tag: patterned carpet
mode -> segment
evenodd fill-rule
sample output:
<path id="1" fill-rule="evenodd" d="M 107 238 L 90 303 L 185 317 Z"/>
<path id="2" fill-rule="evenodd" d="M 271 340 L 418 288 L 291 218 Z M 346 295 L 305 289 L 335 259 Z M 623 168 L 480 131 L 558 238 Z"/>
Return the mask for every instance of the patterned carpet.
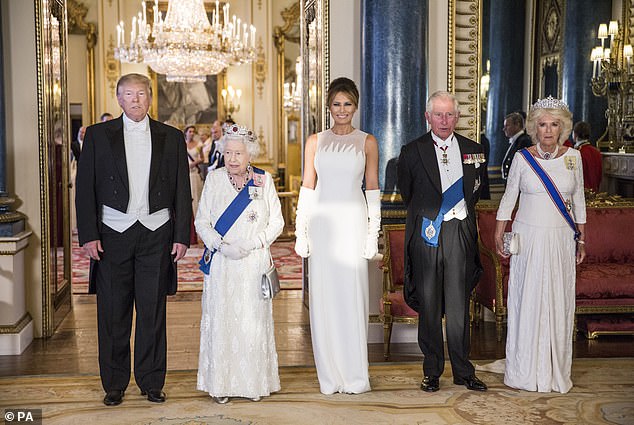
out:
<path id="1" fill-rule="evenodd" d="M 271 250 L 280 279 L 281 289 L 302 289 L 302 275 L 301 258 L 294 253 L 294 241 L 278 242 L 273 243 Z M 178 263 L 179 291 L 202 291 L 203 275 L 198 268 L 198 263 L 203 251 L 203 244 L 191 247 L 188 251 L 185 258 Z M 73 259 L 72 270 L 73 294 L 86 294 L 88 289 L 89 260 L 81 253 L 76 234 L 72 242 L 72 255 Z"/>
<path id="2" fill-rule="evenodd" d="M 165 388 L 168 398 L 164 404 L 150 404 L 132 383 L 128 389 L 123 404 L 116 407 L 106 407 L 101 402 L 103 395 L 99 377 L 90 375 L 68 376 L 35 376 L 0 378 L 0 408 L 42 408 L 45 425 L 64 424 L 154 424 L 158 425 L 241 424 L 309 425 L 314 424 L 435 424 L 480 424 L 484 425 L 509 424 L 634 424 L 634 359 L 575 359 L 573 366 L 573 389 L 567 394 L 518 391 L 504 386 L 501 374 L 479 372 L 479 376 L 490 387 L 487 393 L 478 393 L 453 384 L 448 371 L 441 378 L 441 390 L 436 393 L 424 393 L 418 389 L 421 377 L 420 363 L 397 363 L 373 365 L 369 368 L 373 391 L 358 395 L 339 394 L 327 396 L 320 394 L 315 369 L 310 367 L 280 367 L 282 390 L 258 402 L 233 398 L 227 405 L 217 405 L 206 394 L 196 390 L 196 371 L 169 371 Z"/>

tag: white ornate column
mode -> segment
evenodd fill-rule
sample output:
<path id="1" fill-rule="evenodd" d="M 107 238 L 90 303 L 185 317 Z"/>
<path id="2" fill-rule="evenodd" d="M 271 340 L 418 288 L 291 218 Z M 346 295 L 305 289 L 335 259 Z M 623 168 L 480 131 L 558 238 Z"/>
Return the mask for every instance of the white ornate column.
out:
<path id="1" fill-rule="evenodd" d="M 32 319 L 26 308 L 26 292 L 24 272 L 24 250 L 27 246 L 31 231 L 23 231 L 14 236 L 0 237 L 0 355 L 19 355 L 26 349 L 33 339 L 33 324 Z"/>

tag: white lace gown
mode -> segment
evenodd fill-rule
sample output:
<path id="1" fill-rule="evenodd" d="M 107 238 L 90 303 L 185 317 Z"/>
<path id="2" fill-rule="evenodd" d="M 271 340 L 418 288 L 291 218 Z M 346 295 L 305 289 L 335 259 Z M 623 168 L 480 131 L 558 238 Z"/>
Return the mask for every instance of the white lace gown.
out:
<path id="1" fill-rule="evenodd" d="M 554 391 L 565 393 L 571 389 L 572 343 L 574 323 L 576 266 L 574 233 L 555 206 L 543 185 L 522 155 L 518 153 L 513 160 L 505 193 L 501 201 L 497 215 L 497 220 L 509 220 L 519 193 L 519 207 L 513 225 L 513 231 L 519 233 L 519 254 L 511 256 L 507 306 L 508 312 L 505 377 L 504 381 L 507 386 L 530 391 L 547 392 Z M 585 223 L 586 216 L 581 156 L 577 150 L 569 149 L 563 156 L 550 160 L 536 159 L 543 169 L 551 176 L 563 198 L 572 204 L 572 215 L 575 223 Z"/>
<path id="2" fill-rule="evenodd" d="M 269 247 L 281 232 L 284 225 L 280 204 L 271 175 L 266 173 L 262 199 L 253 199 L 224 237 L 229 242 L 238 238 L 253 239 L 259 237 L 267 242 L 264 248 L 255 250 L 241 260 L 228 259 L 220 253 L 214 254 L 209 275 L 205 276 L 202 300 L 201 332 L 197 389 L 219 397 L 228 396 L 252 398 L 266 396 L 280 389 L 272 312 L 272 302 L 262 298 L 260 284 L 262 275 L 270 263 Z M 217 234 L 212 227 L 237 194 L 230 182 L 225 167 L 210 173 L 206 180 L 195 221 L 196 230 L 206 246 L 210 246 Z"/>
<path id="3" fill-rule="evenodd" d="M 366 202 L 362 188 L 365 166 L 365 141 L 367 134 L 359 130 L 340 137 L 330 130 L 318 134 L 317 148 L 314 161 L 317 173 L 316 195 L 317 201 L 309 222 L 309 261 L 310 321 L 314 355 L 321 392 L 328 395 L 336 392 L 361 393 L 370 390 L 368 371 L 367 340 L 368 326 L 368 261 L 362 257 L 368 223 Z"/>

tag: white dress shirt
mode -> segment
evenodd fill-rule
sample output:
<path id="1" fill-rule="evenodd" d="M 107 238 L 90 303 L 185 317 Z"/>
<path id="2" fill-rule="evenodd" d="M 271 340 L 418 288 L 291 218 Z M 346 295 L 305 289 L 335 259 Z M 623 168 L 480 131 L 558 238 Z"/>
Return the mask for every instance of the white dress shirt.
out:
<path id="1" fill-rule="evenodd" d="M 449 187 L 463 176 L 462 160 L 459 145 L 454 135 L 449 136 L 447 140 L 443 140 L 432 132 L 432 138 L 435 143 L 436 156 L 440 172 L 442 192 L 445 192 Z M 450 210 L 444 216 L 443 221 L 448 221 L 452 219 L 464 220 L 467 216 L 467 209 L 464 197 Z M 448 165 L 442 162 L 443 151 L 447 153 Z"/>
<path id="2" fill-rule="evenodd" d="M 123 113 L 124 135 L 124 141 L 128 176 L 129 196 L 128 206 L 126 214 L 105 205 L 103 207 L 102 222 L 111 228 L 121 233 L 138 221 L 145 227 L 153 232 L 169 220 L 169 210 L 165 208 L 149 215 L 149 180 L 152 150 L 151 135 L 149 125 L 149 120 L 147 116 L 140 122 L 132 121 Z"/>

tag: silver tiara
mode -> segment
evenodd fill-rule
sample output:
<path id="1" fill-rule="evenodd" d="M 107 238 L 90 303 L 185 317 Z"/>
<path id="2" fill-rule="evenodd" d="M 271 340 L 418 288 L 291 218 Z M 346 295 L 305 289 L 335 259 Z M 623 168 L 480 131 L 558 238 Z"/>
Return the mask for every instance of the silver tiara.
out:
<path id="1" fill-rule="evenodd" d="M 539 99 L 536 103 L 532 105 L 531 110 L 542 109 L 561 109 L 569 112 L 568 104 L 559 99 L 554 98 L 551 96 L 547 96 L 549 97 L 543 99 Z"/>
<path id="2" fill-rule="evenodd" d="M 225 136 L 233 137 L 237 136 L 246 138 L 249 142 L 253 142 L 257 140 L 256 134 L 251 130 L 244 126 L 240 126 L 236 124 L 233 124 L 222 129 Z"/>

